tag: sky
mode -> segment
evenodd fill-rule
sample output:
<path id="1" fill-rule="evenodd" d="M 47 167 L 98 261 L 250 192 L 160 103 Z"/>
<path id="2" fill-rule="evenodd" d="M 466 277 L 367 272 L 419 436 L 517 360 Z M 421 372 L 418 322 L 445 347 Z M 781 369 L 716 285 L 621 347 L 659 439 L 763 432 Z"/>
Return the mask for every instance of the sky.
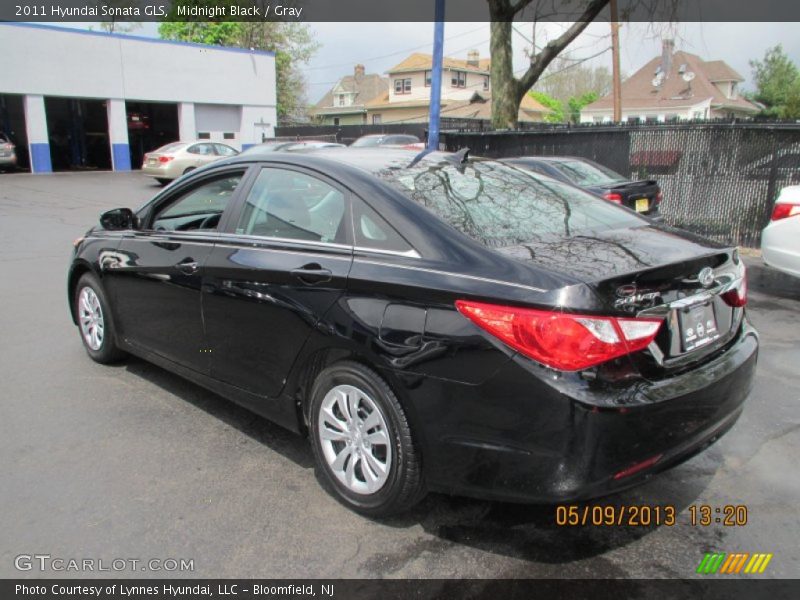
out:
<path id="1" fill-rule="evenodd" d="M 724 60 L 745 78 L 744 89 L 752 89 L 751 59 L 761 59 L 768 48 L 780 43 L 791 59 L 800 67 L 800 40 L 797 23 L 706 23 L 684 22 L 672 24 L 624 23 L 620 31 L 621 67 L 623 74 L 631 74 L 654 57 L 661 54 L 661 37 L 672 37 L 676 42 L 676 49 L 694 53 L 706 60 Z M 381 74 L 413 52 L 432 52 L 433 23 L 308 23 L 313 38 L 321 45 L 310 63 L 302 68 L 307 81 L 307 100 L 315 104 L 341 77 L 352 73 L 355 64 L 364 64 L 367 72 Z M 445 23 L 444 54 L 456 58 L 465 58 L 468 50 L 477 49 L 482 57 L 489 56 L 489 23 Z M 571 58 L 583 58 L 595 55 L 587 64 L 611 67 L 610 28 L 608 22 L 594 22 L 566 49 Z M 513 41 L 515 71 L 523 71 L 528 61 L 526 51 L 530 50 L 532 23 L 516 23 Z M 537 47 L 559 35 L 568 24 L 548 23 L 537 27 Z M 157 23 L 143 23 L 141 27 L 131 34 L 157 38 Z M 100 29 L 96 23 L 72 23 L 74 27 Z"/>
<path id="2" fill-rule="evenodd" d="M 638 23 L 623 24 L 620 33 L 620 58 L 622 73 L 631 74 L 661 52 L 661 36 L 676 39 L 676 49 L 697 54 L 706 60 L 724 60 L 746 79 L 744 87 L 751 90 L 750 59 L 761 59 L 768 48 L 780 43 L 796 64 L 800 65 L 800 40 L 797 23 L 687 23 L 673 25 Z M 310 25 L 321 47 L 304 72 L 308 82 L 308 100 L 314 104 L 342 76 L 352 74 L 355 63 L 364 63 L 367 73 L 383 73 L 412 52 L 432 52 L 433 23 L 315 23 Z M 477 49 L 483 57 L 489 56 L 489 23 L 446 23 L 444 55 L 464 59 L 468 50 Z M 603 53 L 586 63 L 611 68 L 610 27 L 606 21 L 591 24 L 567 49 L 572 58 L 581 58 Z M 517 23 L 513 41 L 515 71 L 524 69 L 528 60 L 525 51 L 530 49 L 532 23 Z M 552 23 L 537 27 L 537 46 L 558 35 L 567 25 Z"/>

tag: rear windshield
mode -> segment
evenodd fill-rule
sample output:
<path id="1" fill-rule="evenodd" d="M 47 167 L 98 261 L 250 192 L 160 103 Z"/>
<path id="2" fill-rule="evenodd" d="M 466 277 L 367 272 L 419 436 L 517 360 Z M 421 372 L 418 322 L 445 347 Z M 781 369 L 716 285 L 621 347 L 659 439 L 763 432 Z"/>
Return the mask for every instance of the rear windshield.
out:
<path id="1" fill-rule="evenodd" d="M 565 160 L 550 163 L 571 182 L 580 186 L 593 186 L 610 184 L 614 184 L 626 181 L 622 176 L 600 165 L 576 160 Z"/>
<path id="2" fill-rule="evenodd" d="M 645 225 L 647 221 L 625 209 L 614 205 L 570 185 L 492 161 L 474 161 L 462 166 L 445 162 L 433 165 L 422 162 L 412 168 L 387 170 L 377 175 L 409 196 L 455 228 L 487 246 L 502 247 L 520 244 L 544 238 L 567 237 L 598 233 L 607 230 Z"/>
<path id="3" fill-rule="evenodd" d="M 376 136 L 374 137 L 363 137 L 356 140 L 351 144 L 351 147 L 371 147 L 378 146 L 381 140 L 381 136 Z"/>
<path id="4" fill-rule="evenodd" d="M 168 152 L 175 151 L 187 145 L 184 143 L 175 142 L 177 143 L 173 143 L 167 144 L 161 147 L 153 152 L 163 153 Z"/>

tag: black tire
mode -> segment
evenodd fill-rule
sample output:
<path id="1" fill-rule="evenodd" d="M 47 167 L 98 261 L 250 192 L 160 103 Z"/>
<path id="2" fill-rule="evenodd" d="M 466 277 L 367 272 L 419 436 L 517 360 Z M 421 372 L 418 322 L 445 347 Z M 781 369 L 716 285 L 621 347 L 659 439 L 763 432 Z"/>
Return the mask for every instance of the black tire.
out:
<path id="1" fill-rule="evenodd" d="M 156 178 L 156 180 L 161 186 L 165 186 L 169 184 L 173 180 L 169 179 L 161 178 Z"/>
<path id="2" fill-rule="evenodd" d="M 74 293 L 74 309 L 80 337 L 87 354 L 96 362 L 103 364 L 116 362 L 125 357 L 126 353 L 118 348 L 116 344 L 116 333 L 109 305 L 101 284 L 95 275 L 87 272 L 82 275 L 78 281 Z M 81 294 L 84 288 L 90 288 L 97 298 L 99 302 L 103 323 L 104 330 L 101 343 L 97 349 L 91 347 L 84 336 L 81 326 Z"/>
<path id="3" fill-rule="evenodd" d="M 406 511 L 412 507 L 424 497 L 425 493 L 420 452 L 415 445 L 408 420 L 396 396 L 387 383 L 371 369 L 359 363 L 343 360 L 323 370 L 316 379 L 311 390 L 310 407 L 311 438 L 315 456 L 323 481 L 336 498 L 350 509 L 369 517 L 384 517 Z M 324 456 L 319 433 L 319 416 L 323 400 L 328 392 L 336 385 L 351 385 L 367 393 L 378 407 L 384 417 L 392 444 L 392 458 L 387 480 L 379 490 L 370 494 L 356 493 L 347 488 L 336 476 Z"/>

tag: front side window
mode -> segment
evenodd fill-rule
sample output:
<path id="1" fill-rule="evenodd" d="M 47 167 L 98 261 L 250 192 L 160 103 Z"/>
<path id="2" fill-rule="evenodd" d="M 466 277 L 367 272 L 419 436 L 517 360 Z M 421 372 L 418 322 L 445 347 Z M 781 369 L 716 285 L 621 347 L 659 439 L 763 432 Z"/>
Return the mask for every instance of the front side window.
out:
<path id="1" fill-rule="evenodd" d="M 156 231 L 213 231 L 217 229 L 222 215 L 230 201 L 243 176 L 243 171 L 205 182 L 180 195 L 159 208 L 153 218 L 151 228 Z"/>
<path id="2" fill-rule="evenodd" d="M 344 226 L 345 198 L 343 193 L 326 182 L 300 172 L 275 168 L 263 168 L 248 195 L 236 229 L 236 233 L 294 240 L 336 243 L 346 243 L 346 230 Z"/>
<path id="3" fill-rule="evenodd" d="M 646 221 L 640 217 L 566 183 L 542 179 L 530 173 L 492 161 L 474 161 L 466 165 L 456 165 L 445 162 L 433 165 L 422 160 L 417 166 L 399 171 L 393 170 L 377 174 L 456 229 L 489 247 L 505 247 L 540 240 L 585 236 L 613 229 L 646 225 Z"/>

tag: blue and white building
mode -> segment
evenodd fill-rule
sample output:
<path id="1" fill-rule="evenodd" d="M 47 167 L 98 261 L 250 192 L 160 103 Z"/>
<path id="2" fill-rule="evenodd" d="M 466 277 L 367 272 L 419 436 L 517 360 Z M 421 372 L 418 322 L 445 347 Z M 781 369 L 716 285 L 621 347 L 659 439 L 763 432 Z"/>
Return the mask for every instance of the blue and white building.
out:
<path id="1" fill-rule="evenodd" d="M 103 169 L 126 170 L 140 167 L 143 153 L 175 140 L 210 139 L 242 149 L 273 136 L 277 119 L 275 63 L 274 53 L 169 41 L 123 34 L 112 34 L 50 26 L 0 22 L 0 129 L 10 135 L 16 144 L 21 165 L 35 172 L 70 169 Z"/>

